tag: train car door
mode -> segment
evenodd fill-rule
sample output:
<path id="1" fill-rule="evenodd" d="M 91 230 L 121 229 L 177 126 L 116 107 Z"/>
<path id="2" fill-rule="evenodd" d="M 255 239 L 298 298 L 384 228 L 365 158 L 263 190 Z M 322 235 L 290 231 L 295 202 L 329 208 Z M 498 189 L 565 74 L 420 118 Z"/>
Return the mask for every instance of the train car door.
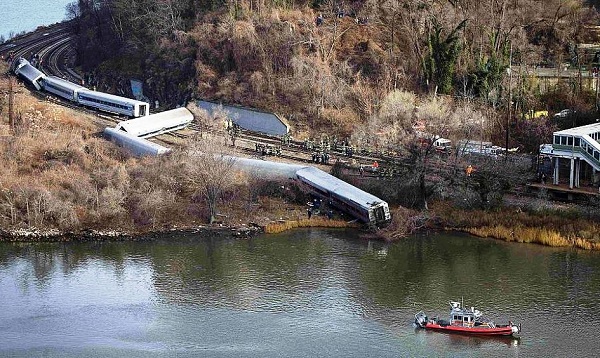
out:
<path id="1" fill-rule="evenodd" d="M 147 105 L 145 104 L 140 104 L 139 107 L 139 116 L 146 116 L 147 114 Z"/>
<path id="2" fill-rule="evenodd" d="M 386 220 L 386 218 L 385 211 L 383 206 L 378 206 L 374 208 L 373 209 L 373 210 L 375 217 L 376 222 L 378 223 Z"/>

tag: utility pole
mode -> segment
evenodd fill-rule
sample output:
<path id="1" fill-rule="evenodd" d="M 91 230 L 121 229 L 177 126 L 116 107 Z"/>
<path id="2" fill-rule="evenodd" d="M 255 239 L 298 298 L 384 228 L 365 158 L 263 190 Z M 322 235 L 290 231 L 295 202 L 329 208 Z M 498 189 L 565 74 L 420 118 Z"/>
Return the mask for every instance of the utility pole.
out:
<path id="1" fill-rule="evenodd" d="M 512 41 L 510 44 L 509 67 L 509 91 L 508 110 L 508 114 L 506 122 L 506 143 L 505 148 L 506 150 L 505 159 L 508 159 L 509 139 L 509 131 L 510 121 L 512 110 Z"/>
<path id="2" fill-rule="evenodd" d="M 600 52 L 596 52 L 593 58 L 591 63 L 592 69 L 592 79 L 595 89 L 595 106 L 597 113 L 600 109 L 600 107 L 598 102 L 599 96 L 599 90 L 600 68 Z"/>

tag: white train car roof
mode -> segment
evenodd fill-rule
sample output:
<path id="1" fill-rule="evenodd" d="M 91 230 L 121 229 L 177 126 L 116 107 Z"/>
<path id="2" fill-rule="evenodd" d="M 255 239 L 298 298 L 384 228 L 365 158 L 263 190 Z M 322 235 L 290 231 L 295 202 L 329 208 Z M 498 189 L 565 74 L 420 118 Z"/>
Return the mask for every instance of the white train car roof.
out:
<path id="1" fill-rule="evenodd" d="M 141 104 L 148 105 L 148 103 L 133 99 L 129 98 L 101 92 L 94 91 L 87 89 L 83 91 L 78 92 L 82 95 L 88 96 L 95 99 L 100 100 L 104 100 L 116 103 L 127 104 Z"/>
<path id="2" fill-rule="evenodd" d="M 264 160 L 238 157 L 231 157 L 235 159 L 235 165 L 237 169 L 251 173 L 263 179 L 270 180 L 274 180 L 297 179 L 297 171 L 306 167 L 305 165 L 283 163 Z"/>
<path id="3" fill-rule="evenodd" d="M 41 79 L 47 76 L 42 72 L 33 66 L 26 60 L 22 59 L 22 61 L 20 60 L 19 64 L 15 70 L 16 74 L 23 77 L 30 83 L 38 90 L 42 89 L 41 88 L 40 84 L 37 82 Z"/>
<path id="4" fill-rule="evenodd" d="M 115 128 L 119 130 L 124 131 L 132 135 L 145 138 L 173 131 L 184 128 L 192 122 L 194 118 L 192 113 L 187 108 L 179 108 L 171 110 L 125 121 L 119 122 Z"/>
<path id="5" fill-rule="evenodd" d="M 317 188 L 331 192 L 343 197 L 367 208 L 380 203 L 386 203 L 383 200 L 354 186 L 323 171 L 314 167 L 305 167 L 297 171 L 297 176 L 309 182 Z"/>
<path id="6" fill-rule="evenodd" d="M 45 82 L 54 84 L 73 91 L 77 91 L 88 90 L 87 88 L 82 86 L 63 79 L 59 77 L 50 75 L 47 75 L 44 80 Z"/>
<path id="7" fill-rule="evenodd" d="M 17 70 L 23 66 L 27 64 L 31 64 L 25 58 L 21 57 L 16 61 L 16 63 L 14 66 L 14 72 L 16 73 Z"/>
<path id="8" fill-rule="evenodd" d="M 134 136 L 122 131 L 113 128 L 107 127 L 104 131 L 105 136 L 134 155 L 137 156 L 156 156 L 168 153 L 171 149 L 149 141 L 145 139 Z"/>

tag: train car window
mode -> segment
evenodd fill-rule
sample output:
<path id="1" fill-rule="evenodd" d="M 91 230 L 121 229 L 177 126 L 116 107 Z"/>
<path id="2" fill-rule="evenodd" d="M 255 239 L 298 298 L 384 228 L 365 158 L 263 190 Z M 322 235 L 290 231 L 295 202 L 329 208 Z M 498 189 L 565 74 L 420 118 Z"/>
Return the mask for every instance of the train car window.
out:
<path id="1" fill-rule="evenodd" d="M 567 137 L 567 145 L 572 146 L 573 144 L 573 137 Z"/>
<path id="2" fill-rule="evenodd" d="M 575 146 L 579 146 L 581 145 L 581 141 L 580 138 L 575 138 Z"/>
<path id="3" fill-rule="evenodd" d="M 379 207 L 374 210 L 376 220 L 381 220 L 385 218 L 385 215 L 383 207 Z"/>
<path id="4" fill-rule="evenodd" d="M 596 160 L 600 160 L 600 153 L 598 151 L 594 151 L 594 157 Z"/>

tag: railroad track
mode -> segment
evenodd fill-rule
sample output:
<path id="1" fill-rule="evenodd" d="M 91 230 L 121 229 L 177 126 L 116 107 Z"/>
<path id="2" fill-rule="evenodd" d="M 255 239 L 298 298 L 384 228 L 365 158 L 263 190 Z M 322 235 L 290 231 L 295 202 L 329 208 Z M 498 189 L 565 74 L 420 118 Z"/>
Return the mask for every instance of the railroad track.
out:
<path id="1" fill-rule="evenodd" d="M 73 36 L 69 33 L 68 24 L 59 24 L 40 32 L 32 33 L 16 40 L 10 44 L 5 44 L 0 47 L 0 54 L 6 55 L 9 51 L 13 51 L 15 60 L 21 57 L 29 58 L 31 54 L 37 53 L 42 61 L 42 66 L 45 73 L 63 78 L 75 83 L 81 83 L 81 76 L 66 64 L 72 53 Z M 254 150 L 255 143 L 276 147 L 281 146 L 281 140 L 275 137 L 247 131 L 241 131 L 235 142 L 247 145 L 246 151 Z M 291 141 L 288 145 L 282 148 L 280 157 L 307 162 L 311 161 L 311 150 L 302 147 L 302 142 Z M 85 112 L 85 113 L 98 115 L 98 112 L 84 108 L 46 93 L 41 94 L 37 93 L 38 98 L 49 100 L 67 107 Z M 117 123 L 125 119 L 119 116 L 103 115 L 99 116 L 110 123 Z M 190 135 L 171 133 L 162 136 L 185 139 Z M 190 129 L 197 132 L 209 130 L 198 125 L 191 125 Z M 376 158 L 356 155 L 354 159 L 366 161 Z M 338 156 L 343 156 L 343 153 L 333 153 Z M 164 142 L 174 142 L 169 139 Z"/>
<path id="2" fill-rule="evenodd" d="M 39 52 L 41 58 L 46 58 L 46 61 L 43 61 L 43 69 L 45 73 L 54 75 L 75 83 L 81 83 L 81 76 L 67 65 L 68 54 L 70 53 L 73 42 L 73 37 L 69 36 L 58 41 L 54 44 L 45 48 Z"/>
<path id="3" fill-rule="evenodd" d="M 67 24 L 63 24 L 55 25 L 42 31 L 38 31 L 19 38 L 7 43 L 0 45 L 0 53 L 5 59 L 12 53 L 11 69 L 19 57 L 29 58 L 33 55 L 56 47 L 56 43 L 59 43 L 70 36 Z"/>
<path id="4" fill-rule="evenodd" d="M 75 83 L 81 83 L 81 76 L 68 65 L 74 54 L 74 50 L 72 46 L 74 40 L 67 23 L 62 23 L 47 28 L 18 38 L 0 45 L 0 54 L 6 58 L 11 51 L 14 55 L 13 60 L 23 57 L 27 58 L 32 54 L 38 53 L 42 60 L 43 68 L 45 72 L 68 80 Z M 368 165 L 376 161 L 384 167 L 405 166 L 410 165 L 406 158 L 360 150 L 355 152 L 350 156 L 341 148 L 331 148 L 327 151 L 332 159 L 327 163 L 314 163 L 312 159 L 312 153 L 323 151 L 318 145 L 313 148 L 307 148 L 304 142 L 291 140 L 283 144 L 280 138 L 259 133 L 241 130 L 236 137 L 236 149 L 256 157 L 269 157 L 256 151 L 257 144 L 279 148 L 279 157 L 293 161 L 325 165 L 330 165 L 339 159 L 346 163 L 352 162 L 354 168 L 358 169 L 356 165 Z M 85 108 L 45 93 L 34 93 L 38 98 L 51 101 L 70 108 L 89 114 L 95 115 L 102 125 L 111 126 L 125 119 L 123 117 L 101 114 L 97 111 Z M 164 134 L 156 138 L 156 141 L 172 145 L 178 145 L 192 135 L 202 132 L 225 136 L 224 140 L 228 140 L 228 135 L 202 127 L 196 123 L 189 126 L 191 134 L 175 133 Z M 438 157 L 436 165 L 440 171 L 457 170 L 449 163 Z M 527 191 L 521 189 L 514 190 L 521 195 Z M 372 173 L 365 173 L 365 176 L 379 176 Z"/>
<path id="5" fill-rule="evenodd" d="M 72 44 L 73 38 L 69 31 L 68 24 L 62 23 L 48 28 L 40 32 L 35 32 L 20 38 L 11 43 L 0 46 L 0 54 L 6 55 L 9 51 L 13 51 L 15 59 L 37 52 L 42 60 L 43 68 L 45 72 L 68 80 L 77 83 L 81 82 L 81 76 L 68 66 L 68 60 L 73 54 Z M 326 151 L 318 146 L 307 148 L 304 142 L 291 140 L 284 144 L 280 138 L 260 133 L 241 130 L 236 137 L 236 143 L 246 151 L 256 151 L 255 145 L 268 146 L 279 149 L 280 157 L 305 162 L 312 162 L 313 153 Z M 331 158 L 330 163 L 320 163 L 327 164 L 334 162 L 334 158 L 355 162 L 360 165 L 367 165 L 377 161 L 382 165 L 409 165 L 405 158 L 398 156 L 392 156 L 363 151 L 356 151 L 350 155 L 342 148 L 333 147 L 327 151 Z M 47 94 L 38 95 L 38 97 L 46 99 L 52 98 L 55 103 L 91 114 L 95 114 L 109 123 L 117 123 L 125 119 L 118 116 L 100 115 L 95 111 L 81 107 L 72 103 Z M 172 137 L 185 140 L 190 134 L 171 133 L 161 136 L 157 139 Z M 192 124 L 189 129 L 196 132 L 201 131 L 209 132 L 207 128 L 202 128 L 196 124 Z M 171 139 L 164 142 L 173 142 Z"/>

